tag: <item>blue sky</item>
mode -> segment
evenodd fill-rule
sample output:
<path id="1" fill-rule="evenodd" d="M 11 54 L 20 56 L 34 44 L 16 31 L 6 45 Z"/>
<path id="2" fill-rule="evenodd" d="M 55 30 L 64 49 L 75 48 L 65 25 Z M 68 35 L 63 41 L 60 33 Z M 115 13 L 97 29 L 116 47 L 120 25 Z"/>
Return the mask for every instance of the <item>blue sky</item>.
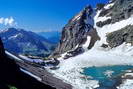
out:
<path id="1" fill-rule="evenodd" d="M 109 0 L 0 0 L 0 18 L 13 18 L 17 24 L 18 29 L 19 28 L 23 28 L 28 30 L 37 31 L 38 31 L 61 30 L 61 29 L 68 21 L 68 20 L 76 14 L 85 7 L 85 6 L 90 4 L 91 5 L 94 7 L 95 7 L 96 3 L 100 2 L 105 3 Z M 0 24 L 0 30 L 8 26 L 1 24 Z"/>

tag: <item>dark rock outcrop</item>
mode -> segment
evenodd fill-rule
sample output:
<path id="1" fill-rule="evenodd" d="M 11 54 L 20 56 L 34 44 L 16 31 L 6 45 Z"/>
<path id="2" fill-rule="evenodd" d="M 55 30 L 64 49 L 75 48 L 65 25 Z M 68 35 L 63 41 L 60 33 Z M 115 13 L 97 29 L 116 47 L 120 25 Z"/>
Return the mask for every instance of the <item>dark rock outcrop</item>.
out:
<path id="1" fill-rule="evenodd" d="M 114 3 L 114 5 L 112 7 L 107 9 L 103 8 L 102 9 L 101 14 L 100 12 L 99 17 L 108 16 L 106 17 L 110 16 L 111 18 L 112 19 L 108 20 L 101 22 L 97 22 L 97 26 L 101 27 L 105 25 L 109 24 L 113 23 L 112 24 L 116 22 L 118 22 L 122 20 L 127 19 L 133 14 L 133 0 L 113 0 L 109 3 Z"/>
<path id="2" fill-rule="evenodd" d="M 96 10 L 100 10 L 106 5 L 102 3 L 98 3 L 96 7 Z"/>
<path id="3" fill-rule="evenodd" d="M 107 15 L 109 12 L 110 14 L 111 9 L 108 9 L 102 8 L 102 11 L 100 12 L 99 17 L 103 17 Z"/>
<path id="4" fill-rule="evenodd" d="M 68 58 L 76 56 L 84 52 L 83 48 L 81 47 L 76 48 L 74 51 L 67 52 L 67 53 L 64 58 L 64 59 L 68 59 Z"/>
<path id="5" fill-rule="evenodd" d="M 112 20 L 110 19 L 109 19 L 105 21 L 100 21 L 95 24 L 99 27 L 103 27 L 105 25 L 110 24 Z"/>
<path id="6" fill-rule="evenodd" d="M 120 45 L 125 42 L 127 43 L 131 43 L 133 46 L 133 26 L 131 25 L 127 26 L 126 27 L 121 29 L 117 31 L 115 31 L 111 33 L 110 32 L 107 36 L 107 41 L 109 44 L 109 46 L 113 48 L 114 47 L 116 47 Z"/>
<path id="7" fill-rule="evenodd" d="M 118 19 L 118 21 L 129 18 L 133 13 L 133 0 L 116 0 L 114 5 L 110 14 L 111 15 L 113 20 L 112 21 L 112 22 L 116 22 Z"/>

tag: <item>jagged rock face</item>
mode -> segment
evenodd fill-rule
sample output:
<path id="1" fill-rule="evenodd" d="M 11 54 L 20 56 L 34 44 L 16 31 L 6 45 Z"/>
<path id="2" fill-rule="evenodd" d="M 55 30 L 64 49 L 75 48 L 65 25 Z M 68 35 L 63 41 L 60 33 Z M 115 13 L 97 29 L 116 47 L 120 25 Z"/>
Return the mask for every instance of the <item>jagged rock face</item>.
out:
<path id="1" fill-rule="evenodd" d="M 102 8 L 100 13 L 99 16 L 100 17 L 110 17 L 110 18 L 104 21 L 100 21 L 95 24 L 99 27 L 102 27 L 106 25 L 113 24 L 115 24 L 117 22 L 128 19 L 129 18 L 133 15 L 133 0 L 113 0 L 108 3 L 113 5 L 109 8 Z M 130 26 L 127 26 L 121 29 L 118 29 L 118 30 L 107 34 L 106 38 L 107 36 L 107 39 L 106 40 L 108 44 L 111 48 L 119 46 L 125 42 L 126 43 L 131 43 L 133 46 L 133 37 L 132 33 L 133 35 L 132 29 L 133 31 L 133 27 L 132 25 L 128 25 Z"/>
<path id="2" fill-rule="evenodd" d="M 112 23 L 117 22 L 121 20 L 129 18 L 133 13 L 133 0 L 116 0 L 114 5 L 112 9 L 112 12 L 110 14 L 112 17 Z"/>
<path id="3" fill-rule="evenodd" d="M 131 43 L 133 46 L 133 25 L 128 25 L 130 26 L 127 26 L 124 28 L 114 32 L 108 34 L 107 37 L 107 41 L 109 44 L 109 46 L 113 48 L 114 47 L 116 47 L 120 45 L 125 42 L 127 43 Z"/>
<path id="4" fill-rule="evenodd" d="M 122 20 L 127 19 L 133 14 L 133 0 L 114 0 L 110 1 L 110 5 L 112 3 L 113 4 L 114 2 L 114 5 L 110 8 L 102 8 L 102 10 L 100 14 L 99 13 L 99 17 L 105 17 L 103 16 L 111 17 L 111 19 L 107 19 L 106 21 L 101 21 L 97 22 L 97 26 L 99 27 L 103 27 L 104 25 L 111 24 L 112 22 L 112 24 L 116 22 L 118 22 Z"/>
<path id="5" fill-rule="evenodd" d="M 130 18 L 133 13 L 133 0 L 110 0 L 108 4 L 104 5 L 105 4 L 98 4 L 96 10 L 95 8 L 95 11 L 90 7 L 91 6 L 87 7 L 77 15 L 69 21 L 67 25 L 63 28 L 61 41 L 60 42 L 58 46 L 52 55 L 56 56 L 67 52 L 66 58 L 73 56 L 79 55 L 79 53 L 83 53 L 84 52 L 83 43 L 84 45 L 87 40 L 88 35 L 89 36 L 91 37 L 90 42 L 88 46 L 88 49 L 91 49 L 94 45 L 96 41 L 101 39 L 101 41 L 105 41 L 104 40 L 103 36 L 104 34 L 106 39 L 106 34 L 108 34 L 107 37 L 106 42 L 110 44 L 109 45 L 103 42 L 103 45 L 98 46 L 106 48 L 110 46 L 111 47 L 116 47 L 120 45 L 125 42 L 128 43 L 132 43 L 132 33 L 131 26 L 128 28 L 122 28 L 125 30 L 116 31 L 111 29 L 112 31 L 112 32 L 110 31 L 105 34 L 104 33 L 102 34 L 100 30 L 103 26 L 111 24 L 115 24 L 117 22 Z M 95 14 L 96 18 L 93 17 L 94 13 L 96 11 L 97 12 L 99 12 Z M 97 30 L 98 32 L 98 34 L 97 35 Z M 103 28 L 104 30 L 106 29 L 104 28 Z M 98 19 L 97 17 L 98 14 Z M 95 21 L 95 26 L 94 24 Z M 101 38 L 99 37 L 100 36 L 101 36 Z M 128 37 L 127 35 L 128 33 Z M 94 28 L 95 27 L 97 28 Z M 116 28 L 117 30 L 117 27 Z M 114 31 L 116 32 L 113 32 Z"/>
<path id="6" fill-rule="evenodd" d="M 86 41 L 90 31 L 93 30 L 94 30 L 93 25 L 94 25 L 93 16 L 93 8 L 92 10 L 91 6 L 87 6 L 86 8 L 77 15 L 69 21 L 67 25 L 63 28 L 61 40 L 57 48 L 53 54 L 54 55 L 58 55 L 69 51 L 75 49 L 76 45 L 78 49 L 78 47 L 82 47 L 82 46 Z"/>
<path id="7" fill-rule="evenodd" d="M 96 7 L 96 10 L 100 10 L 106 5 L 102 3 L 98 3 Z"/>

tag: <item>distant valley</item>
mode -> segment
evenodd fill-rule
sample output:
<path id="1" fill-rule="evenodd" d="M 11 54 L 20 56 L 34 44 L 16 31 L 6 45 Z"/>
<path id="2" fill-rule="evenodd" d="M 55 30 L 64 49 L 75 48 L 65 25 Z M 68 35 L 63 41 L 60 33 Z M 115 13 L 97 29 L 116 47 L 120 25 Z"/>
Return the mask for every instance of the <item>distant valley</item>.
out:
<path id="1" fill-rule="evenodd" d="M 5 30 L 1 30 L 0 32 L 0 36 L 2 39 L 4 43 L 5 49 L 13 53 L 18 54 L 22 54 L 36 56 L 44 57 L 49 55 L 51 52 L 52 51 L 53 51 L 56 45 L 56 42 L 52 42 L 47 39 L 43 36 L 41 36 L 33 32 L 24 30 L 24 29 L 13 28 L 9 28 Z"/>
<path id="2" fill-rule="evenodd" d="M 57 31 L 52 31 L 50 32 L 37 32 L 37 34 L 44 37 L 51 42 L 56 44 L 57 43 L 60 41 L 61 36 L 61 32 Z"/>

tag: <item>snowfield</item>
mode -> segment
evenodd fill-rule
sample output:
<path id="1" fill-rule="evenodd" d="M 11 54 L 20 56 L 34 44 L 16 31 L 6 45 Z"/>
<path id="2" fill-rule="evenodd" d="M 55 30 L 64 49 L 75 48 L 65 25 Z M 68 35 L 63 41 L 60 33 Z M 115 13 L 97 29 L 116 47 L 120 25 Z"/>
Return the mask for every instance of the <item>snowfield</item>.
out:
<path id="1" fill-rule="evenodd" d="M 126 51 L 128 51 L 130 48 L 128 45 L 126 49 L 126 44 L 124 44 L 116 48 L 109 50 L 111 49 L 108 49 L 104 50 L 104 49 L 99 47 L 98 49 L 97 46 L 97 45 L 90 50 L 86 52 L 85 53 L 72 58 L 70 58 L 66 60 L 60 60 L 60 64 L 59 66 L 60 68 L 56 70 L 50 70 L 50 72 L 54 73 L 56 77 L 60 78 L 69 83 L 73 85 L 74 87 L 74 89 L 91 89 L 95 88 L 99 86 L 98 83 L 99 82 L 95 80 L 91 80 L 91 77 L 92 76 L 88 77 L 86 76 L 81 74 L 82 71 L 83 73 L 83 68 L 88 67 L 96 66 L 100 66 L 117 65 L 133 65 L 133 56 L 127 55 L 128 53 L 126 54 L 123 53 Z M 128 52 L 130 53 L 131 52 L 133 55 L 133 52 L 131 51 Z M 90 79 L 90 80 L 86 80 L 89 79 Z M 127 49 L 128 47 L 129 49 Z"/>

